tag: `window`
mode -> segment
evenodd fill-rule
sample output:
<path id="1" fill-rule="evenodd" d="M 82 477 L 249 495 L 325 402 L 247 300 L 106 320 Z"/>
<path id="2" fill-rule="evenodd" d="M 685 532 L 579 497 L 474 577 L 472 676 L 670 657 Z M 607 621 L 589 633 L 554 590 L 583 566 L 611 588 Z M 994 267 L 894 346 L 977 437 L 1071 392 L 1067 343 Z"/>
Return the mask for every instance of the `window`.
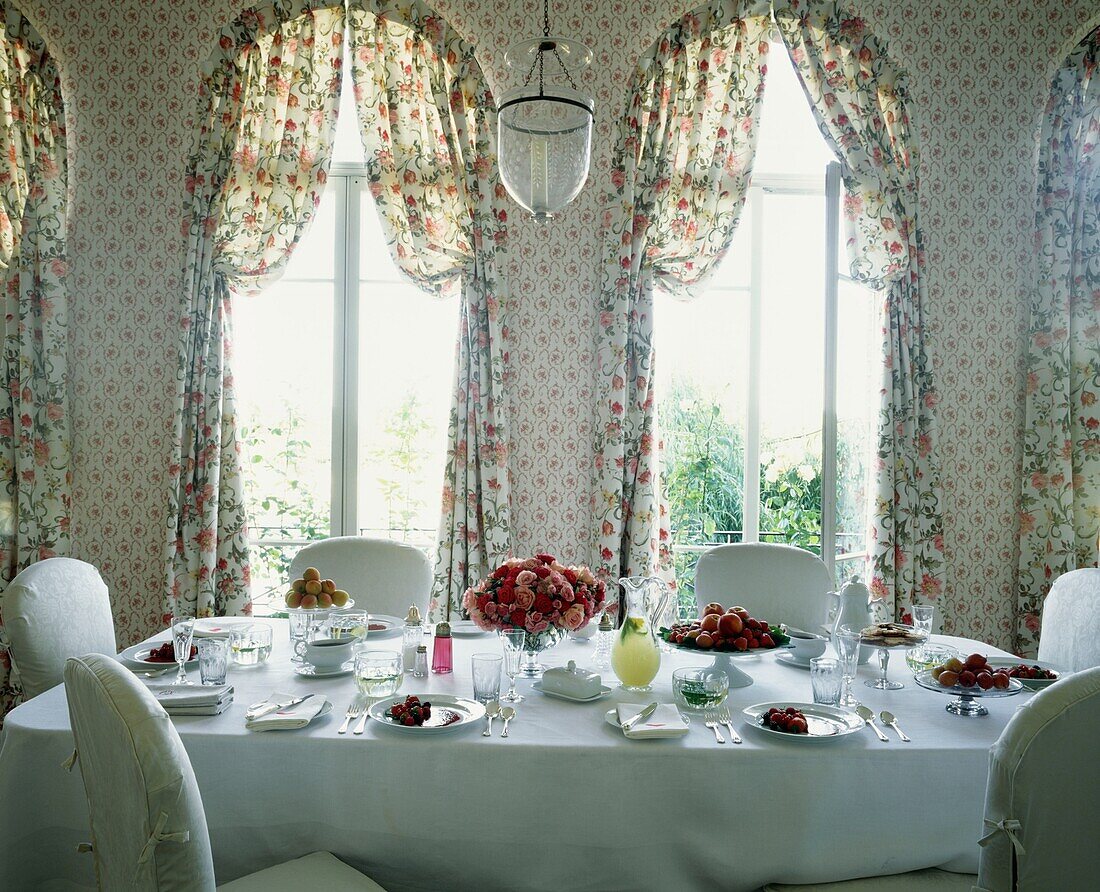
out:
<path id="1" fill-rule="evenodd" d="M 346 74 L 330 177 L 317 215 L 281 279 L 258 295 L 234 295 L 234 370 L 242 432 L 252 545 L 255 608 L 265 610 L 264 594 L 283 582 L 296 550 L 312 539 L 355 534 L 401 539 L 431 550 L 435 545 L 451 398 L 459 304 L 428 295 L 403 279 L 390 256 L 365 176 L 350 79 Z"/>
<path id="2" fill-rule="evenodd" d="M 793 544 L 821 554 L 836 579 L 862 572 L 870 494 L 869 463 L 877 415 L 881 354 L 880 296 L 845 276 L 848 264 L 842 237 L 840 169 L 819 131 L 783 45 L 772 44 L 756 161 L 746 205 L 730 250 L 701 296 L 687 302 L 659 295 L 655 309 L 656 369 L 661 434 L 665 444 L 663 481 L 669 504 L 676 569 L 683 604 L 694 609 L 694 566 L 700 553 L 714 544 L 763 541 Z"/>

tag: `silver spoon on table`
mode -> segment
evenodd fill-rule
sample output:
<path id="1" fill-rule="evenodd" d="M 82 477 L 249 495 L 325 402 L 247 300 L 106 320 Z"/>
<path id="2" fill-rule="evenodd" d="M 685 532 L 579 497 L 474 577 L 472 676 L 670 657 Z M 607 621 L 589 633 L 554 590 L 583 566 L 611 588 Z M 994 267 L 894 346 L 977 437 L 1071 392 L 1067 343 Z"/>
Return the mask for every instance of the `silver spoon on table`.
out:
<path id="1" fill-rule="evenodd" d="M 888 742 L 890 741 L 877 725 L 874 720 L 874 713 L 864 705 L 860 704 L 855 707 L 856 713 L 871 727 L 882 742 Z"/>
<path id="2" fill-rule="evenodd" d="M 507 706 L 502 709 L 500 714 L 504 722 L 503 730 L 501 736 L 503 738 L 508 738 L 508 728 L 509 722 L 516 716 L 516 711 L 512 706 Z"/>
<path id="3" fill-rule="evenodd" d="M 885 710 L 880 713 L 880 719 L 884 724 L 893 728 L 897 732 L 902 742 L 911 742 L 911 740 L 900 727 L 895 716 L 890 712 Z"/>
<path id="4" fill-rule="evenodd" d="M 493 700 L 486 705 L 486 713 L 487 723 L 486 728 L 483 732 L 482 737 L 490 737 L 492 732 L 492 720 L 500 714 L 501 708 L 499 701 Z"/>

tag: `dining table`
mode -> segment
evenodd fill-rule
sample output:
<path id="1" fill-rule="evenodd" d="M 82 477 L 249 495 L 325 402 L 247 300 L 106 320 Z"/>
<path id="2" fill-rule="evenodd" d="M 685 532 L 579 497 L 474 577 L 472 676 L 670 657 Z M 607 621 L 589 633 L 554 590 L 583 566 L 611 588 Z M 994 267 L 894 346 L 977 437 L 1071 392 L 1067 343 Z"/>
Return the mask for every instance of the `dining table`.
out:
<path id="1" fill-rule="evenodd" d="M 737 661 L 753 683 L 729 690 L 727 703 L 743 744 L 719 744 L 697 715 L 689 718 L 689 733 L 676 739 L 631 740 L 604 718 L 618 703 L 673 702 L 672 670 L 710 662 L 701 652 L 666 651 L 649 695 L 623 691 L 608 668 L 601 673 L 611 692 L 598 701 L 579 703 L 550 698 L 520 677 L 521 701 L 504 740 L 499 720 L 488 738 L 482 721 L 446 734 L 408 734 L 370 718 L 361 734 L 337 732 L 356 691 L 353 675 L 320 679 L 294 673 L 287 621 L 273 618 L 275 647 L 265 664 L 230 669 L 235 702 L 221 715 L 172 717 L 196 774 L 206 814 L 219 883 L 315 851 L 330 851 L 389 890 L 755 890 L 768 882 L 811 883 L 937 867 L 976 873 L 990 748 L 1029 693 L 988 701 L 985 717 L 959 717 L 945 710 L 949 697 L 916 685 L 900 650 L 890 662 L 890 677 L 905 683 L 899 691 L 867 688 L 878 666 L 861 666 L 852 690 L 875 713 L 891 710 L 912 742 L 902 742 L 892 729 L 884 743 L 868 728 L 834 740 L 812 741 L 774 735 L 749 725 L 741 710 L 768 701 L 812 702 L 809 671 L 778 660 L 782 650 L 753 652 Z M 64 767 L 74 747 L 62 685 L 21 704 L 7 716 L 0 741 L 0 889 L 31 890 L 62 882 L 95 887 L 92 858 L 77 848 L 89 840 L 88 812 L 79 768 Z M 300 730 L 246 730 L 245 708 L 277 692 L 324 695 L 335 708 Z M 471 696 L 471 655 L 502 650 L 499 638 L 489 635 L 453 639 L 453 674 L 404 675 L 400 694 Z M 565 639 L 541 655 L 544 665 L 593 665 L 595 644 Z M 938 635 L 932 641 L 993 656 L 1010 656 L 1000 649 L 969 639 Z M 401 650 L 399 636 L 364 642 L 368 649 Z M 150 686 L 170 683 L 175 672 L 143 680 Z"/>

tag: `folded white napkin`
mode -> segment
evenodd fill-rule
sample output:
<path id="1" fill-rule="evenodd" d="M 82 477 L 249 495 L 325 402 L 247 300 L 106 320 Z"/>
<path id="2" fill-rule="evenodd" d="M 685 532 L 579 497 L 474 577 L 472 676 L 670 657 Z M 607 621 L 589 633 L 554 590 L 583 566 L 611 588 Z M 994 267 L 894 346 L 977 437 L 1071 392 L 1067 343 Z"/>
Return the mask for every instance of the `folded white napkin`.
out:
<path id="1" fill-rule="evenodd" d="M 156 698 L 170 715 L 217 715 L 224 711 L 233 701 L 234 692 L 231 684 L 205 686 L 169 684 L 150 688 Z"/>
<path id="2" fill-rule="evenodd" d="M 327 699 L 318 693 L 300 704 L 250 720 L 246 719 L 245 725 L 247 729 L 257 731 L 297 729 L 307 726 L 328 704 Z M 289 701 L 303 695 L 283 692 L 275 692 L 264 702 L 273 703 Z"/>
<path id="3" fill-rule="evenodd" d="M 684 736 L 689 729 L 676 707 L 671 704 L 660 704 L 651 716 L 643 722 L 636 723 L 629 731 L 622 732 L 630 739 L 664 738 Z M 647 704 L 628 704 L 624 703 L 617 706 L 617 714 L 620 725 L 641 712 Z"/>

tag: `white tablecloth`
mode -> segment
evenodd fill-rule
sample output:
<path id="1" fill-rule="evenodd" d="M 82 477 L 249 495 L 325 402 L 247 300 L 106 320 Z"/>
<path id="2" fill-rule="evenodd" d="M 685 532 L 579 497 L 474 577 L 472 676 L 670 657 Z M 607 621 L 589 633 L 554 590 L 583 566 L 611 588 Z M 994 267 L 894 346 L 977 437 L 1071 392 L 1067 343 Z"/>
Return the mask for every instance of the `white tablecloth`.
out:
<path id="1" fill-rule="evenodd" d="M 421 740 L 368 722 L 365 735 L 335 735 L 354 688 L 353 679 L 311 680 L 290 673 L 286 622 L 276 620 L 276 649 L 268 665 L 231 671 L 236 703 L 222 716 L 175 718 L 201 787 L 220 882 L 311 851 L 330 850 L 391 890 L 751 890 L 767 881 L 816 882 L 937 866 L 976 872 L 989 748 L 1026 694 L 987 702 L 990 716 L 970 720 L 946 713 L 947 696 L 916 687 L 900 655 L 891 660 L 891 677 L 907 683 L 901 691 L 881 692 L 863 686 L 873 667 L 861 667 L 857 694 L 872 710 L 893 710 L 914 742 L 880 742 L 870 730 L 818 745 L 775 739 L 741 724 L 740 708 L 767 700 L 810 700 L 809 672 L 777 663 L 775 652 L 737 662 L 756 679 L 751 687 L 732 690 L 728 699 L 745 744 L 720 746 L 698 721 L 682 740 L 627 741 L 603 719 L 616 700 L 637 701 L 619 690 L 598 703 L 578 705 L 543 697 L 520 680 L 526 696 L 507 740 L 482 738 L 479 727 Z M 55 877 L 93 885 L 90 857 L 74 851 L 90 835 L 80 774 L 60 767 L 73 748 L 63 690 L 58 687 L 17 708 L 7 717 L 0 754 L 0 889 L 27 890 Z M 275 689 L 324 692 L 336 705 L 332 714 L 301 731 L 253 733 L 243 729 L 243 710 Z M 403 691 L 470 695 L 470 654 L 500 648 L 494 638 L 455 640 L 455 675 L 405 680 Z M 671 669 L 706 662 L 679 651 L 665 656 L 654 693 L 671 703 Z M 543 658 L 548 665 L 589 662 L 593 645 L 562 642 Z M 976 642 L 943 638 L 961 649 L 1004 654 Z M 398 648 L 393 639 L 376 646 Z"/>

